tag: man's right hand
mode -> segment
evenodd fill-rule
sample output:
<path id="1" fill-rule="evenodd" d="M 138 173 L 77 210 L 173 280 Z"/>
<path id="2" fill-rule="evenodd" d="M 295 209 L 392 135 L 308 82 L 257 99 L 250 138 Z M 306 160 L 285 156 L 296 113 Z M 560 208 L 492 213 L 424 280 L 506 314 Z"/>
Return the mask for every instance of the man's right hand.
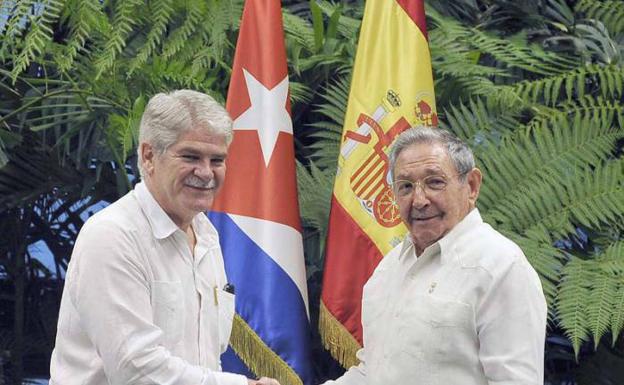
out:
<path id="1" fill-rule="evenodd" d="M 271 378 L 265 377 L 263 377 L 258 380 L 248 380 L 248 385 L 280 385 L 280 383 L 276 380 Z"/>

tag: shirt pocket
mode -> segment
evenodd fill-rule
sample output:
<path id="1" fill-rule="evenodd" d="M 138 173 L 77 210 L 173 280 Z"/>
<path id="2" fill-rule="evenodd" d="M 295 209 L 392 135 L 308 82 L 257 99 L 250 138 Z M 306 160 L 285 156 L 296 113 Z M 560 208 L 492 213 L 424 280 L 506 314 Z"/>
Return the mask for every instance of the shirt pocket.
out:
<path id="1" fill-rule="evenodd" d="M 402 378 L 420 378 L 429 385 L 461 384 L 465 381 L 448 381 L 449 373 L 459 362 L 465 362 L 464 355 L 466 351 L 465 342 L 466 336 L 471 334 L 470 328 L 472 311 L 469 305 L 456 301 L 437 298 L 430 295 L 416 295 L 401 303 L 400 310 L 396 314 L 396 320 L 397 330 L 389 334 L 393 347 L 389 353 L 387 363 L 403 373 Z"/>
<path id="2" fill-rule="evenodd" d="M 163 338 L 164 346 L 171 348 L 181 342 L 184 334 L 184 299 L 182 293 L 182 284 L 178 281 L 153 281 L 152 286 L 153 320 L 155 325 L 163 331 Z"/>
<path id="3" fill-rule="evenodd" d="M 474 327 L 474 318 L 472 309 L 470 305 L 458 301 L 443 299 L 432 296 L 419 295 L 414 297 L 404 308 L 400 317 L 399 334 L 401 350 L 406 354 L 421 357 L 425 356 L 435 360 L 450 361 L 458 359 L 460 355 L 473 351 L 476 347 L 476 331 Z"/>
<path id="4" fill-rule="evenodd" d="M 219 344 L 220 352 L 223 353 L 227 348 L 230 338 L 235 310 L 235 295 L 223 290 L 217 290 L 218 306 L 218 311 L 219 317 L 218 321 L 219 329 Z"/>

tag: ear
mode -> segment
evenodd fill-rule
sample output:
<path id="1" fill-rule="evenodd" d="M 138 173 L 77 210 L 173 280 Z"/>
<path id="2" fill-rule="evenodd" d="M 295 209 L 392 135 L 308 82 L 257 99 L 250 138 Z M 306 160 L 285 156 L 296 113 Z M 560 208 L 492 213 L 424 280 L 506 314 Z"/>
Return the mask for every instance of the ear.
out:
<path id="1" fill-rule="evenodd" d="M 150 144 L 146 142 L 142 142 L 140 144 L 141 152 L 140 150 L 141 157 L 140 161 L 142 165 L 144 172 L 148 175 L 152 175 L 154 167 L 154 162 L 156 155 L 153 148 Z"/>
<path id="2" fill-rule="evenodd" d="M 482 180 L 482 175 L 481 171 L 477 168 L 473 168 L 467 175 L 467 183 L 470 189 L 469 194 L 469 200 L 471 207 L 475 207 L 476 203 L 479 193 Z"/>

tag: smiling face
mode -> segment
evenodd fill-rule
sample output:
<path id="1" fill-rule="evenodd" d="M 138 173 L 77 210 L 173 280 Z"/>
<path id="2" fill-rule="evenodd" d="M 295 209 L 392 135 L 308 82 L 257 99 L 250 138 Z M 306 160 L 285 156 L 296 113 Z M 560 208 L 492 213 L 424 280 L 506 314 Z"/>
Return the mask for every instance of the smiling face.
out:
<path id="1" fill-rule="evenodd" d="M 414 182 L 418 181 L 412 193 L 404 196 L 397 194 L 396 199 L 400 209 L 401 218 L 407 226 L 415 246 L 417 255 L 421 254 L 425 249 L 443 237 L 475 207 L 481 181 L 481 172 L 475 168 L 468 172 L 466 176 L 466 181 L 462 182 L 444 146 L 440 144 L 419 143 L 409 146 L 399 153 L 393 172 L 394 180 L 406 180 Z M 445 189 L 439 191 L 423 188 L 423 178 L 439 177 L 446 181 Z"/>
<path id="2" fill-rule="evenodd" d="M 195 129 L 181 133 L 177 141 L 162 154 L 157 154 L 149 143 L 141 143 L 142 148 L 142 160 L 145 173 L 145 182 L 149 190 L 162 208 L 179 227 L 185 230 L 195 215 L 211 208 L 216 194 L 224 181 L 226 168 L 225 161 L 228 147 L 225 136 L 213 133 L 205 129 Z"/>

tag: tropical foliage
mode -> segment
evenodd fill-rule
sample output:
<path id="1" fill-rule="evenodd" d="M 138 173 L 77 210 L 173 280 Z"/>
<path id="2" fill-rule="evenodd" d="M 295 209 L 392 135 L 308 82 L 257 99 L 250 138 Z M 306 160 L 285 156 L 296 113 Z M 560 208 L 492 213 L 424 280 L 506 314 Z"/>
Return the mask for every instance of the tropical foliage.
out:
<path id="1" fill-rule="evenodd" d="M 485 176 L 479 207 L 485 219 L 520 245 L 540 275 L 549 303 L 550 332 L 547 369 L 552 381 L 576 375 L 584 383 L 609 383 L 604 365 L 590 380 L 583 380 L 596 364 L 590 352 L 597 347 L 602 362 L 622 362 L 624 317 L 624 184 L 622 87 L 624 51 L 624 2 L 605 0 L 428 0 L 428 27 L 440 124 L 470 142 Z M 14 286 L 0 299 L 11 306 L 0 325 L 0 348 L 12 351 L 12 372 L 21 377 L 21 354 L 48 353 L 53 341 L 58 293 L 40 301 L 42 276 L 60 280 L 77 230 L 95 202 L 114 200 L 130 189 L 137 174 L 134 155 L 138 123 L 147 99 L 155 93 L 179 87 L 205 91 L 224 101 L 243 0 L 141 0 L 113 1 L 69 0 L 4 0 L 0 12 L 0 225 L 6 235 L 0 243 L 0 271 Z M 312 306 L 317 302 L 331 192 L 363 2 L 285 1 L 283 11 L 290 70 L 302 216 L 306 231 L 306 250 Z M 38 263 L 28 246 L 43 239 L 56 258 L 56 272 Z M 588 364 L 585 374 L 576 372 L 575 355 Z M 327 376 L 330 364 L 319 365 L 319 377 Z M 50 325 L 36 319 L 46 314 Z M 9 315 L 14 325 L 6 324 Z"/>

